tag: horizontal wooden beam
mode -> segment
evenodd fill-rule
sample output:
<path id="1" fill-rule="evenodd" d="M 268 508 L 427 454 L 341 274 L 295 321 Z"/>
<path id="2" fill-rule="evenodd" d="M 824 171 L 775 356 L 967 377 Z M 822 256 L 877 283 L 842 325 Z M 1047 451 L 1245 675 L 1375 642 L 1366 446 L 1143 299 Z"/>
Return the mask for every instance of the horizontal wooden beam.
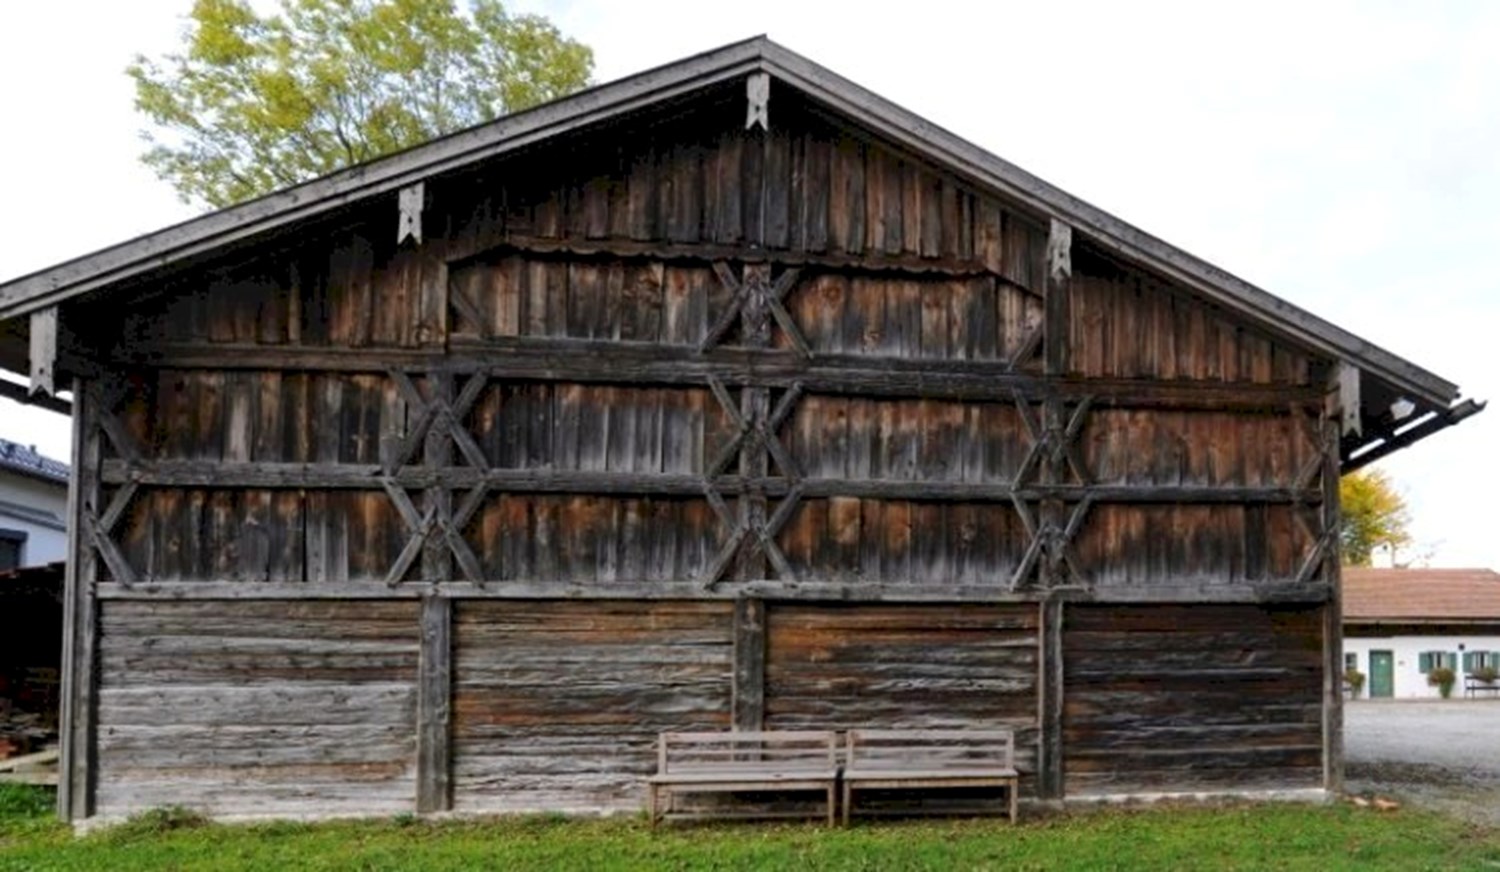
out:
<path id="1" fill-rule="evenodd" d="M 690 245 L 610 239 L 549 238 L 509 233 L 493 246 L 469 254 L 460 252 L 460 257 L 450 262 L 454 268 L 461 268 L 465 261 L 482 260 L 517 252 L 537 255 L 709 263 L 720 261 L 748 263 L 765 263 L 789 267 L 824 267 L 845 272 L 933 275 L 956 278 L 997 275 L 978 259 L 932 258 L 874 252 L 850 254 L 754 249 L 741 246 L 694 243 Z"/>
<path id="2" fill-rule="evenodd" d="M 378 580 L 365 583 L 182 581 L 137 583 L 129 588 L 112 582 L 97 583 L 97 598 L 107 600 L 303 600 L 415 599 L 437 597 L 468 599 L 731 600 L 742 597 L 762 597 L 771 599 L 874 602 L 961 602 L 1022 603 L 1039 601 L 1046 593 L 1032 590 L 1011 591 L 1000 585 L 934 585 L 909 578 L 842 582 L 727 581 L 706 590 L 696 580 L 678 581 L 629 580 L 582 584 L 556 581 L 406 582 L 392 588 Z M 1326 585 L 1296 585 L 1292 581 L 1224 584 L 1175 579 L 1161 584 L 1086 591 L 1059 590 L 1050 594 L 1057 599 L 1078 602 L 1142 603 L 1206 602 L 1223 603 L 1316 603 L 1326 601 L 1330 592 Z"/>
<path id="3" fill-rule="evenodd" d="M 1409 426 L 1397 433 L 1383 435 L 1380 440 L 1372 443 L 1360 453 L 1351 457 L 1346 455 L 1340 464 L 1339 473 L 1345 475 L 1354 472 L 1414 443 L 1454 425 L 1486 409 L 1486 403 L 1468 399 L 1445 410 L 1437 412 L 1415 424 Z"/>
<path id="4" fill-rule="evenodd" d="M 401 467 L 388 476 L 380 465 L 197 461 L 126 461 L 113 459 L 102 462 L 103 483 L 189 488 L 304 489 L 383 490 L 387 482 L 409 490 L 439 487 L 469 490 L 482 484 L 496 492 L 630 495 L 703 496 L 705 481 L 698 475 L 584 471 L 482 469 L 462 466 L 435 468 L 419 466 Z M 722 495 L 761 494 L 778 499 L 798 487 L 803 498 L 836 497 L 925 501 L 1008 502 L 1014 499 L 1080 501 L 1115 503 L 1221 504 L 1226 503 L 1316 503 L 1322 500 L 1321 490 L 1274 487 L 1030 484 L 1015 488 L 1009 484 L 873 479 L 812 478 L 800 480 L 771 476 L 720 475 L 712 479 L 713 489 Z"/>
<path id="5" fill-rule="evenodd" d="M 448 353 L 410 349 L 347 349 L 239 344 L 169 344 L 135 348 L 116 362 L 182 369 L 241 369 L 385 373 L 398 368 L 420 373 L 442 371 L 459 375 L 481 373 L 500 380 L 617 384 L 626 383 L 704 387 L 712 377 L 729 386 L 788 388 L 796 384 L 813 393 L 1011 402 L 1018 393 L 1028 400 L 1092 398 L 1096 406 L 1286 412 L 1289 406 L 1322 407 L 1322 391 L 1308 386 L 1175 380 L 1093 379 L 1015 372 L 1006 361 L 918 360 L 847 355 L 818 355 L 810 359 L 791 349 L 715 348 L 704 353 L 687 346 L 663 346 L 650 343 L 514 337 L 485 340 L 451 340 Z"/>
<path id="6" fill-rule="evenodd" d="M 0 396 L 21 403 L 35 406 L 64 415 L 71 415 L 73 411 L 73 404 L 68 400 L 49 395 L 32 395 L 27 386 L 0 379 Z"/>

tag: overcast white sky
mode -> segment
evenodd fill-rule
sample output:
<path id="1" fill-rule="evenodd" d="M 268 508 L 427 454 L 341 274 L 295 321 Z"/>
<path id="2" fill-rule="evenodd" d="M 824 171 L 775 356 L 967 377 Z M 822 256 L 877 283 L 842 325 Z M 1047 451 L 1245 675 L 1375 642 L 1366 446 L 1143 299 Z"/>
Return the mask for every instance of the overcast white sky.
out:
<path id="1" fill-rule="evenodd" d="M 512 8 L 542 12 L 596 50 L 596 79 L 604 81 L 760 32 L 1111 212 L 1456 382 L 1472 397 L 1500 397 L 1500 298 L 1495 263 L 1500 234 L 1500 3 L 1259 2 L 1235 4 L 1191 2 L 926 2 L 896 5 L 772 0 L 744 3 L 579 0 L 529 1 Z M 171 49 L 190 0 L 8 3 L 0 46 L 0 281 L 192 216 L 138 161 L 138 129 L 124 68 L 134 53 Z M 1500 491 L 1500 469 L 1486 454 L 1500 435 L 1500 406 L 1383 463 L 1409 496 L 1417 538 L 1433 549 L 1433 565 L 1500 567 L 1500 529 L 1490 503 Z M 0 435 L 68 459 L 68 421 L 0 400 Z"/>

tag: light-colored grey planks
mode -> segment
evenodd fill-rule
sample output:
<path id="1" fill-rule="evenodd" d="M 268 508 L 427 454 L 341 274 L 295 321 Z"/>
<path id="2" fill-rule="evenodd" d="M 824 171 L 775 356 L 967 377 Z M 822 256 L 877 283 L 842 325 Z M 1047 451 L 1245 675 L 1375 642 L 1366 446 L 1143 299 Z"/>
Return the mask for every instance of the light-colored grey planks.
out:
<path id="1" fill-rule="evenodd" d="M 417 602 L 291 602 L 204 601 L 198 602 L 112 602 L 101 605 L 97 811 L 106 815 L 128 814 L 159 806 L 181 805 L 219 815 L 324 815 L 338 813 L 388 813 L 412 810 L 415 795 L 416 675 L 418 641 Z"/>
<path id="2" fill-rule="evenodd" d="M 875 728 L 990 729 L 1009 726 L 1017 731 L 1017 757 L 1023 792 L 1032 792 L 1037 732 L 1037 610 L 1035 606 L 822 604 L 771 603 L 767 610 L 765 721 L 766 729 L 850 729 Z"/>
<path id="3" fill-rule="evenodd" d="M 523 811 L 569 809 L 640 809 L 643 780 L 655 766 L 653 747 L 658 731 L 728 729 L 731 714 L 732 602 L 467 602 L 455 609 L 454 718 L 454 808 L 463 811 Z"/>
<path id="4" fill-rule="evenodd" d="M 1266 607 L 1250 605 L 1069 606 L 1064 611 L 1064 743 L 1066 788 L 1069 795 L 1217 789 L 1318 787 L 1322 782 L 1322 625 L 1320 607 Z"/>

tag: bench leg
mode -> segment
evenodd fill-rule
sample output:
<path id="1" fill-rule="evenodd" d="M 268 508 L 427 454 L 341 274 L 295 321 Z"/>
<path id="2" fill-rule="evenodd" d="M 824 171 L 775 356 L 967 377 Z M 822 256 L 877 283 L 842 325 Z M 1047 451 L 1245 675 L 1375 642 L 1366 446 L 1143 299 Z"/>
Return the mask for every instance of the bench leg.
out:
<path id="1" fill-rule="evenodd" d="M 835 783 L 830 783 L 826 789 L 827 811 L 826 817 L 827 825 L 831 828 L 836 826 L 836 803 L 837 789 Z"/>
<path id="2" fill-rule="evenodd" d="M 1009 804 L 1009 815 L 1011 825 L 1015 825 L 1018 820 L 1018 811 L 1017 782 L 1013 780 L 1008 784 Z"/>
<path id="3" fill-rule="evenodd" d="M 842 822 L 845 827 L 849 826 L 851 811 L 853 790 L 851 782 L 845 781 L 843 787 L 842 818 Z"/>
<path id="4" fill-rule="evenodd" d="M 648 786 L 648 791 L 647 804 L 649 827 L 654 830 L 658 823 L 658 786 L 654 784 Z"/>

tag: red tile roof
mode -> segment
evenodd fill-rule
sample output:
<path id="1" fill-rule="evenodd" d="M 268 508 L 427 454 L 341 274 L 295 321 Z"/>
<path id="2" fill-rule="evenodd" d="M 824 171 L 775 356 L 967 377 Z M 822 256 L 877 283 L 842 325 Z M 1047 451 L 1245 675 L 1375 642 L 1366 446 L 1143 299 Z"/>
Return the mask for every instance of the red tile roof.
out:
<path id="1" fill-rule="evenodd" d="M 1382 569 L 1346 567 L 1343 571 L 1343 615 L 1346 623 L 1358 623 L 1414 621 L 1469 621 L 1500 622 L 1500 573 L 1486 569 Z"/>

